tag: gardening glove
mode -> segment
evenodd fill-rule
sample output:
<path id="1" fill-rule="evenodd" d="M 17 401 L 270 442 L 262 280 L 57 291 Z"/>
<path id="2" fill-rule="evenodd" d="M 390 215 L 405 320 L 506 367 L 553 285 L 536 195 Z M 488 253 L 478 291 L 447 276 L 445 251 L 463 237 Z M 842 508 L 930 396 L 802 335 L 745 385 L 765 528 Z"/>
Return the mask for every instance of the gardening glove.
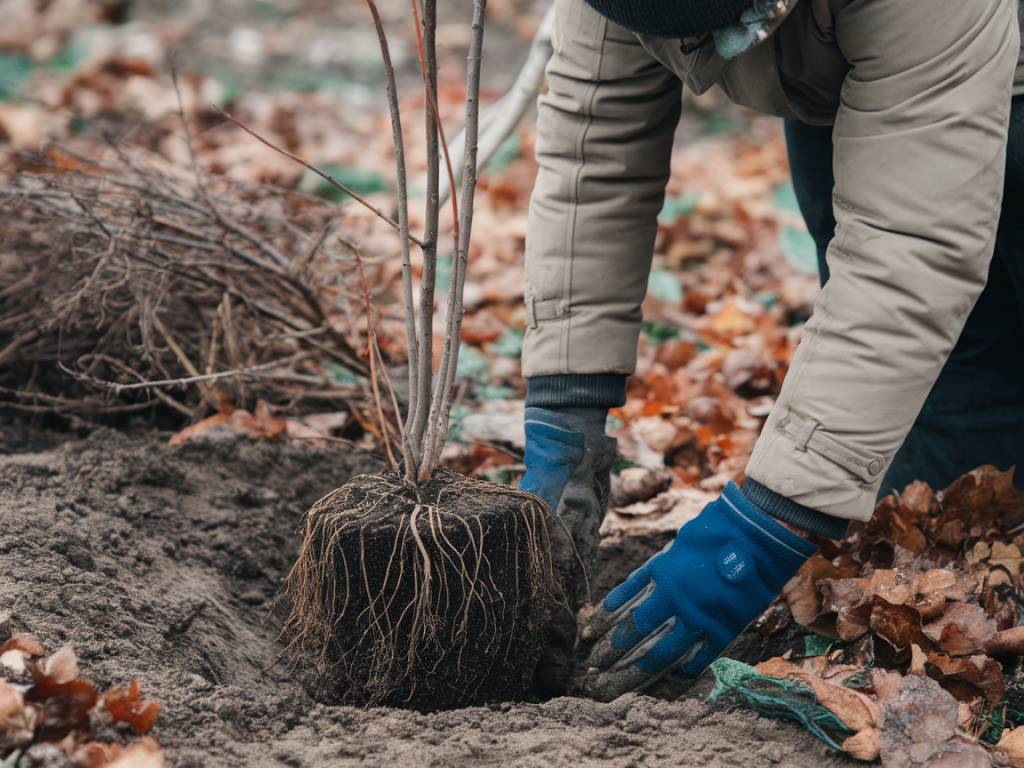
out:
<path id="1" fill-rule="evenodd" d="M 519 487 L 542 498 L 572 530 L 587 522 L 586 528 L 594 527 L 594 537 L 603 517 L 609 494 L 611 466 L 615 458 L 616 440 L 605 435 L 607 409 L 586 407 L 550 409 L 538 407 L 527 407 L 524 418 L 526 438 L 524 457 L 526 473 Z"/>
<path id="2" fill-rule="evenodd" d="M 608 701 L 626 692 L 642 689 L 670 674 L 695 680 L 747 626 L 763 613 L 798 569 L 817 550 L 815 546 L 761 511 L 731 482 L 720 496 L 680 529 L 674 540 L 604 598 L 582 631 L 583 640 L 595 642 L 585 663 L 581 687 L 586 694 Z"/>
<path id="3" fill-rule="evenodd" d="M 589 576 L 596 561 L 600 528 L 609 496 L 611 467 L 616 454 L 616 440 L 605 435 L 606 408 L 553 408 L 527 407 L 525 414 L 525 462 L 527 471 L 519 487 L 544 499 L 556 513 L 559 525 L 550 526 L 553 564 L 567 590 L 566 602 L 571 611 L 560 611 L 546 627 L 545 645 L 547 652 L 537 671 L 537 683 L 551 695 L 563 693 L 571 680 L 577 631 L 575 611 L 590 601 Z"/>

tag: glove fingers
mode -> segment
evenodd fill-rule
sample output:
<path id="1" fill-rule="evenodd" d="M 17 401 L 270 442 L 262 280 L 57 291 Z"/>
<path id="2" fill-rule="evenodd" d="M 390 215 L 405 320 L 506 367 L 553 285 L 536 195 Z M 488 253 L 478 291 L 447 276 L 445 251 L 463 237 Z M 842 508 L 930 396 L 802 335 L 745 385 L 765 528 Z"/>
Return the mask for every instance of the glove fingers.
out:
<path id="1" fill-rule="evenodd" d="M 707 667 L 726 649 L 709 644 L 705 644 L 691 659 L 683 664 L 681 670 L 687 677 L 697 677 L 702 674 Z"/>
<path id="2" fill-rule="evenodd" d="M 690 630 L 680 622 L 676 621 L 669 632 L 659 640 L 634 662 L 635 666 L 650 676 L 652 682 L 663 674 L 686 664 L 698 654 L 704 646 L 701 633 Z"/>
<path id="3" fill-rule="evenodd" d="M 596 647 L 588 661 L 589 667 L 583 684 L 584 692 L 600 700 L 609 700 L 628 692 L 643 689 L 673 669 L 692 652 L 691 648 L 700 641 L 699 634 L 688 631 L 674 616 L 670 615 L 650 632 L 643 634 L 636 630 L 638 623 L 647 620 L 636 616 L 645 605 L 629 614 Z M 616 647 L 616 639 L 631 641 L 639 636 L 639 640 L 631 645 L 626 653 Z M 657 615 L 652 609 L 651 616 Z"/>
<path id="4" fill-rule="evenodd" d="M 634 656 L 633 651 L 640 646 L 648 647 L 659 640 L 671 627 L 669 623 L 672 618 L 671 607 L 664 603 L 655 593 L 655 584 L 651 582 L 635 598 L 621 609 L 618 620 L 600 637 L 591 650 L 586 663 L 588 667 L 607 669 L 617 665 L 621 666 L 621 660 L 625 657 Z"/>
<path id="5" fill-rule="evenodd" d="M 624 613 L 649 596 L 653 590 L 653 585 L 650 581 L 648 563 L 630 574 L 627 580 L 611 591 L 597 607 L 581 631 L 581 636 L 584 641 L 591 642 L 608 632 Z"/>
<path id="6" fill-rule="evenodd" d="M 649 675 L 636 667 L 629 665 L 624 667 L 600 672 L 594 671 L 588 672 L 582 686 L 583 691 L 586 695 L 599 701 L 610 701 L 626 693 L 642 688 L 649 679 Z"/>

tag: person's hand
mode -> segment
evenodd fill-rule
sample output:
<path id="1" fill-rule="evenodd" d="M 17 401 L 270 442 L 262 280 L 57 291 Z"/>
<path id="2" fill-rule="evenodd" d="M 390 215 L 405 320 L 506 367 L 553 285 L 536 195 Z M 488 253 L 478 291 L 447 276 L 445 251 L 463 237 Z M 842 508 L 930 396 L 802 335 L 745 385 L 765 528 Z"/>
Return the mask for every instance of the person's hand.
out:
<path id="1" fill-rule="evenodd" d="M 545 500 L 552 510 L 557 510 L 564 488 L 584 459 L 586 437 L 582 429 L 565 416 L 548 409 L 533 407 L 526 409 L 524 419 L 526 439 L 524 461 L 527 470 L 519 488 L 534 494 Z"/>
<path id="2" fill-rule="evenodd" d="M 757 509 L 732 482 L 718 499 L 706 506 L 699 515 L 681 528 L 674 541 L 607 595 L 583 629 L 583 640 L 594 641 L 579 685 L 586 694 L 604 700 L 647 687 L 670 673 L 694 679 L 753 621 L 773 602 L 789 579 L 816 550 L 815 546 Z"/>
<path id="3" fill-rule="evenodd" d="M 574 671 L 577 633 L 576 610 L 590 601 L 587 576 L 596 561 L 600 527 L 609 493 L 610 470 L 615 454 L 615 441 L 605 435 L 606 408 L 567 408 L 551 409 L 531 407 L 525 411 L 525 455 L 526 473 L 519 487 L 544 499 L 558 517 L 557 524 L 550 526 L 553 565 L 567 591 L 565 597 L 570 610 L 556 612 L 544 629 L 545 654 L 536 673 L 537 682 L 549 695 L 560 695 L 565 692 Z"/>

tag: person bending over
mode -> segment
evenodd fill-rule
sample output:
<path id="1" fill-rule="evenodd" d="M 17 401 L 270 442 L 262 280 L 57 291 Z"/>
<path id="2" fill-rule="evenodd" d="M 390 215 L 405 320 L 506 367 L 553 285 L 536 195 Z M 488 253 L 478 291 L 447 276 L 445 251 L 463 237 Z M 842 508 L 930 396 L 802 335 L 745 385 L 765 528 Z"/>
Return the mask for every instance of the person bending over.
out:
<path id="1" fill-rule="evenodd" d="M 842 538 L 849 520 L 869 520 L 880 491 L 919 478 L 941 487 L 977 464 L 1016 465 L 1024 456 L 1024 118 L 1018 1 L 1010 0 L 557 0 L 553 57 L 548 68 L 549 91 L 539 100 L 537 151 L 539 171 L 531 203 L 526 256 L 526 474 L 521 487 L 545 498 L 579 539 L 595 540 L 607 498 L 615 441 L 604 434 L 608 408 L 624 404 L 626 378 L 634 369 L 644 296 L 684 85 L 699 94 L 717 83 L 736 103 L 785 118 L 797 197 L 820 249 L 823 284 L 783 386 L 750 457 L 742 487 L 730 484 L 660 552 L 602 600 L 582 633 L 592 644 L 583 688 L 600 699 L 643 688 L 669 673 L 694 679 L 766 608 L 816 548 L 808 537 Z"/>

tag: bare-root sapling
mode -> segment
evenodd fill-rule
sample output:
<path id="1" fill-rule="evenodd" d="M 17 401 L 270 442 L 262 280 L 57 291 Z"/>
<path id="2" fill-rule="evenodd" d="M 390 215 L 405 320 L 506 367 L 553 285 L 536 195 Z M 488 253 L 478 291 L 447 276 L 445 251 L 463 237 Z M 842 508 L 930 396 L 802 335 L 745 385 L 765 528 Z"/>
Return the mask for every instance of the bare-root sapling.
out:
<path id="1" fill-rule="evenodd" d="M 365 0 L 380 43 L 395 150 L 396 223 L 399 228 L 408 362 L 407 414 L 398 450 L 402 459 L 382 474 L 358 477 L 321 499 L 306 515 L 301 550 L 287 581 L 285 595 L 290 611 L 283 631 L 296 662 L 311 664 L 322 697 L 357 704 L 383 703 L 429 709 L 519 697 L 531 690 L 544 655 L 545 630 L 556 614 L 566 614 L 564 570 L 553 565 L 552 548 L 564 549 L 565 533 L 544 503 L 531 495 L 440 469 L 453 399 L 476 188 L 480 80 L 486 0 L 474 0 L 468 59 L 460 194 L 452 196 L 454 220 L 448 243 L 453 255 L 438 366 L 434 369 L 434 297 L 437 260 L 441 244 L 439 183 L 443 167 L 455 179 L 437 108 L 436 0 L 410 0 L 417 36 L 426 114 L 427 187 L 421 237 L 409 232 L 406 158 L 396 80 L 384 27 L 373 0 Z M 416 306 L 411 254 L 412 244 L 421 249 L 423 268 Z"/>

